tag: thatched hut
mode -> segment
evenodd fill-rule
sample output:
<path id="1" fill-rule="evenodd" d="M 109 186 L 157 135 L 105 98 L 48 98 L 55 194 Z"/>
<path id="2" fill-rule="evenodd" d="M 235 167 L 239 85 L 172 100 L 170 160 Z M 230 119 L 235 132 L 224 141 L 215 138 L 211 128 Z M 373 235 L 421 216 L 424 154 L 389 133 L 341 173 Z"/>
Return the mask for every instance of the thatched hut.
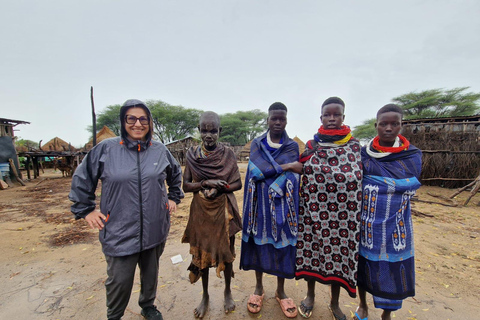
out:
<path id="1" fill-rule="evenodd" d="M 104 126 L 96 135 L 96 142 L 97 144 L 102 141 L 109 138 L 116 137 L 115 133 L 109 128 L 106 126 Z M 85 146 L 85 150 L 87 150 L 87 151 L 93 148 L 93 137 Z"/>
<path id="2" fill-rule="evenodd" d="M 44 151 L 55 151 L 60 152 L 65 151 L 69 151 L 73 152 L 77 150 L 76 149 L 68 143 L 61 139 L 57 137 L 55 137 L 42 146 L 41 145 L 41 150 Z"/>
<path id="3" fill-rule="evenodd" d="M 423 184 L 441 186 L 449 188 L 457 188 L 466 185 L 475 179 L 480 174 L 480 115 L 471 116 L 425 119 L 403 120 L 402 134 L 414 145 L 423 151 L 423 160 L 421 180 Z"/>
<path id="4" fill-rule="evenodd" d="M 191 136 L 187 136 L 187 137 L 169 143 L 164 145 L 169 149 L 170 152 L 174 157 L 181 165 L 185 165 L 186 163 L 186 153 L 188 149 L 192 146 L 196 146 L 200 143 L 199 142 L 198 140 Z"/>
<path id="5" fill-rule="evenodd" d="M 297 137 L 299 136 L 296 136 L 292 139 L 295 141 L 296 141 L 299 146 L 299 154 L 302 154 L 304 152 L 305 148 L 305 143 L 299 138 Z"/>
<path id="6" fill-rule="evenodd" d="M 250 150 L 251 144 L 253 140 L 252 140 L 245 144 L 241 150 L 238 154 L 237 157 L 239 161 L 247 161 L 249 158 L 250 154 Z"/>

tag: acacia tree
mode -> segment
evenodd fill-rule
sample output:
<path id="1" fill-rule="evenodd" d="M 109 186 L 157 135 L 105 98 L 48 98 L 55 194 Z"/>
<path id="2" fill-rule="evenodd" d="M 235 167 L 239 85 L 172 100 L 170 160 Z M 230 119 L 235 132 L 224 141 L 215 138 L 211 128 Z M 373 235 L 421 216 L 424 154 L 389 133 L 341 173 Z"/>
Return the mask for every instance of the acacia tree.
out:
<path id="1" fill-rule="evenodd" d="M 249 111 L 238 111 L 235 113 L 229 113 L 220 115 L 221 120 L 222 132 L 220 139 L 221 141 L 228 142 L 232 145 L 243 145 L 259 135 L 261 133 L 265 131 L 266 125 L 267 113 L 261 111 L 257 109 Z"/>
<path id="2" fill-rule="evenodd" d="M 479 106 L 477 101 L 480 99 L 480 93 L 464 92 L 470 87 L 461 87 L 448 90 L 440 89 L 434 89 L 417 92 L 412 92 L 393 98 L 392 101 L 404 109 L 404 115 L 406 119 L 444 117 L 465 116 L 475 114 Z"/>
<path id="3" fill-rule="evenodd" d="M 152 114 L 152 118 L 154 127 L 154 136 L 163 143 L 168 143 L 185 137 L 189 135 L 193 135 L 198 125 L 202 111 L 181 106 L 174 106 L 160 100 L 150 100 L 146 102 Z"/>
<path id="4" fill-rule="evenodd" d="M 97 132 L 103 128 L 103 126 L 106 126 L 114 132 L 119 137 L 121 133 L 121 127 L 119 119 L 120 110 L 121 106 L 119 103 L 114 105 L 110 105 L 106 107 L 103 111 L 98 112 L 96 119 L 96 124 Z M 92 127 L 91 125 L 86 128 L 91 133 L 92 131 Z"/>
<path id="5" fill-rule="evenodd" d="M 399 96 L 392 99 L 393 102 L 401 107 L 404 111 L 404 119 L 434 118 L 439 117 L 449 117 L 473 115 L 479 111 L 479 105 L 480 93 L 464 92 L 470 87 L 461 87 L 448 90 L 438 89 L 425 90 L 420 92 L 410 92 Z M 374 126 L 376 118 L 366 120 L 353 131 L 353 135 L 358 138 L 371 138 L 375 136 L 376 132 Z"/>

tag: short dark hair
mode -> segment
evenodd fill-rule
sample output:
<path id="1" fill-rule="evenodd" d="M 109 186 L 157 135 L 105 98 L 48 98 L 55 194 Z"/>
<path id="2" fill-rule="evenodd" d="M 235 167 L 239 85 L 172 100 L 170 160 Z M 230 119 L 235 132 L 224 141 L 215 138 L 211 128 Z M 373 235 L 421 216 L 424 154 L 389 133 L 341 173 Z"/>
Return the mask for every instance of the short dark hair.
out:
<path id="1" fill-rule="evenodd" d="M 326 105 L 331 104 L 339 104 L 343 106 L 343 108 L 345 108 L 345 104 L 343 100 L 341 98 L 334 96 L 332 97 L 330 97 L 325 100 L 322 105 L 321 108 L 323 111 L 323 107 Z"/>
<path id="2" fill-rule="evenodd" d="M 279 102 L 276 102 L 271 105 L 270 106 L 268 110 L 269 112 L 273 110 L 283 110 L 288 113 L 287 108 L 283 103 Z"/>
<path id="3" fill-rule="evenodd" d="M 397 105 L 395 104 L 387 104 L 378 110 L 376 117 L 378 120 L 378 118 L 381 114 L 389 112 L 393 112 L 397 113 L 401 115 L 401 118 L 403 118 L 403 109 Z"/>
<path id="4" fill-rule="evenodd" d="M 199 123 L 201 123 L 205 119 L 209 118 L 213 118 L 217 123 L 220 127 L 220 118 L 218 114 L 212 111 L 206 111 L 204 112 L 203 112 L 200 118 Z"/>

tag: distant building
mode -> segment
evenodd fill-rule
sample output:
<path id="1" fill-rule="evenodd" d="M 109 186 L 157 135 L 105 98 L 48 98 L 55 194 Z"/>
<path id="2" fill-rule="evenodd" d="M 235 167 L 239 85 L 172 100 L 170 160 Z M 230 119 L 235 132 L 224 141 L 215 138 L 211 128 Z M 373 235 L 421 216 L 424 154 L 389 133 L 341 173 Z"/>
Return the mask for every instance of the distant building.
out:
<path id="1" fill-rule="evenodd" d="M 30 122 L 19 120 L 8 119 L 4 118 L 0 118 L 0 137 L 8 136 L 13 138 L 15 136 L 14 133 L 14 127 L 20 124 L 30 124 Z"/>
<path id="2" fill-rule="evenodd" d="M 467 116 L 417 119 L 405 120 L 402 121 L 402 133 L 409 141 L 423 152 L 423 161 L 421 179 L 423 184 L 439 186 L 450 188 L 457 188 L 466 185 L 474 180 L 480 173 L 480 115 Z"/>
<path id="3" fill-rule="evenodd" d="M 165 144 L 165 145 L 169 150 L 174 157 L 181 165 L 185 165 L 186 163 L 186 153 L 188 149 L 192 146 L 196 146 L 199 145 L 199 141 L 193 137 L 191 136 L 187 136 L 187 137 Z"/>

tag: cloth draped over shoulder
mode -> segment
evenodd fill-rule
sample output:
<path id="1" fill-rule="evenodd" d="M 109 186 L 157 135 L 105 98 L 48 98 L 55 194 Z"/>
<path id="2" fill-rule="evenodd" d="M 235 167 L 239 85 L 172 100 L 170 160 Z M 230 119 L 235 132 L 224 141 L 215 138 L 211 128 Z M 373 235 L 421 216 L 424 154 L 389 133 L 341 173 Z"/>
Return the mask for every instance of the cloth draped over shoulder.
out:
<path id="1" fill-rule="evenodd" d="M 401 301 L 396 301 L 415 295 L 415 279 L 413 229 L 410 204 L 410 200 L 420 186 L 419 180 L 421 169 L 421 151 L 411 144 L 407 150 L 396 153 L 381 154 L 376 158 L 371 148 L 371 142 L 369 145 L 362 148 L 362 159 L 364 166 L 363 199 L 361 218 L 361 234 L 358 285 L 373 295 L 376 307 L 391 310 L 395 310 L 401 308 Z"/>
<path id="2" fill-rule="evenodd" d="M 350 129 L 344 135 L 336 137 L 331 141 L 323 141 L 319 135 L 315 135 L 315 139 L 307 142 L 305 151 L 300 157 L 300 161 L 304 163 L 300 201 L 299 228 L 296 263 L 296 278 L 316 281 L 325 284 L 337 284 L 344 288 L 352 298 L 356 296 L 358 252 L 360 213 L 362 193 L 362 167 L 359 142 L 355 139 L 348 137 Z"/>
<path id="3" fill-rule="evenodd" d="M 240 268 L 246 270 L 255 270 L 286 278 L 293 278 L 295 265 L 295 248 L 297 239 L 299 192 L 299 174 L 283 170 L 280 165 L 297 161 L 299 157 L 299 150 L 298 145 L 294 140 L 290 139 L 284 130 L 282 138 L 283 142 L 279 148 L 269 150 L 263 141 L 267 138 L 268 132 L 253 140 L 251 145 L 250 156 L 246 175 L 244 193 L 242 247 L 241 251 Z"/>
<path id="4" fill-rule="evenodd" d="M 241 230 L 241 220 L 237 203 L 233 192 L 221 194 L 213 199 L 207 199 L 202 192 L 195 192 L 190 207 L 190 214 L 188 223 L 182 239 L 182 243 L 189 243 L 192 256 L 192 262 L 189 268 L 195 275 L 192 280 L 192 273 L 190 280 L 194 283 L 200 276 L 199 270 L 211 267 L 217 267 L 217 277 L 224 268 L 226 263 L 232 263 L 236 255 L 230 245 L 230 238 Z M 187 165 L 192 174 L 192 182 L 200 182 L 204 180 L 215 179 L 225 180 L 230 184 L 241 179 L 234 152 L 230 149 L 219 143 L 214 151 L 205 156 L 202 151 L 200 146 L 190 148 L 187 153 Z"/>

